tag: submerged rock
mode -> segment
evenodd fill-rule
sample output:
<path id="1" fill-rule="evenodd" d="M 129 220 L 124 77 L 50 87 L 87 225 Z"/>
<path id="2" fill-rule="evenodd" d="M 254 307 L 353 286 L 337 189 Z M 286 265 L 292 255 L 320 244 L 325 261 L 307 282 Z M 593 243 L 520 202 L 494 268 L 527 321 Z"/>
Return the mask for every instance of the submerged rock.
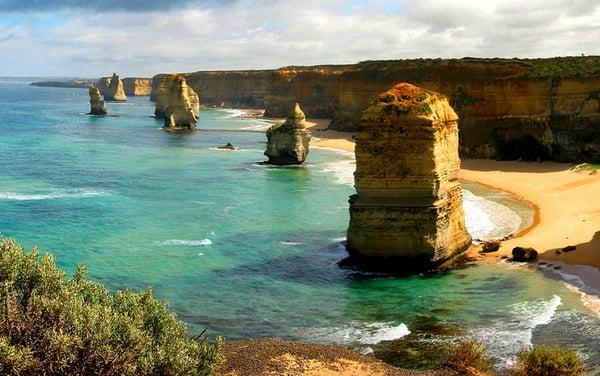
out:
<path id="1" fill-rule="evenodd" d="M 154 113 L 156 118 L 165 118 L 167 115 L 167 108 L 170 102 L 171 90 L 174 83 L 180 80 L 186 81 L 185 89 L 187 92 L 187 97 L 196 117 L 199 117 L 199 111 L 200 103 L 198 94 L 188 85 L 186 80 L 182 75 L 170 74 L 162 77 L 156 91 L 155 100 L 155 111 Z"/>
<path id="2" fill-rule="evenodd" d="M 180 76 L 176 76 L 171 83 L 169 93 L 168 102 L 165 115 L 164 128 L 168 130 L 191 130 L 195 129 L 198 116 L 193 104 L 189 96 L 191 88 L 189 88 L 184 77 Z"/>
<path id="3" fill-rule="evenodd" d="M 533 248 L 515 247 L 512 251 L 512 259 L 513 261 L 522 262 L 531 262 L 537 260 L 538 256 L 538 252 Z"/>
<path id="4" fill-rule="evenodd" d="M 108 83 L 108 87 L 103 92 L 105 100 L 112 101 L 126 101 L 127 99 L 124 91 L 123 84 L 119 77 L 114 72 Z"/>
<path id="5" fill-rule="evenodd" d="M 89 88 L 90 105 L 91 109 L 89 114 L 94 115 L 103 115 L 107 114 L 107 110 L 104 102 L 101 97 L 100 90 L 96 87 L 92 85 Z"/>
<path id="6" fill-rule="evenodd" d="M 278 165 L 298 165 L 303 163 L 306 159 L 309 152 L 309 144 L 311 137 L 310 133 L 306 128 L 305 116 L 298 103 L 296 103 L 293 110 L 289 114 L 284 123 L 274 125 L 267 130 L 267 147 L 264 153 L 269 159 L 268 163 Z"/>
<path id="7" fill-rule="evenodd" d="M 231 143 L 227 143 L 228 144 L 220 146 L 216 147 L 219 149 L 230 150 L 236 150 L 237 148 L 233 145 Z"/>
<path id="8" fill-rule="evenodd" d="M 350 197 L 350 223 L 347 234 L 347 247 L 351 255 L 360 260 L 379 262 L 403 272 L 418 272 L 436 267 L 466 250 L 471 245 L 471 238 L 465 227 L 461 187 L 457 179 L 460 162 L 458 154 L 458 118 L 445 96 L 402 82 L 381 95 L 364 111 L 356 138 L 356 161 L 355 184 L 357 194 Z"/>

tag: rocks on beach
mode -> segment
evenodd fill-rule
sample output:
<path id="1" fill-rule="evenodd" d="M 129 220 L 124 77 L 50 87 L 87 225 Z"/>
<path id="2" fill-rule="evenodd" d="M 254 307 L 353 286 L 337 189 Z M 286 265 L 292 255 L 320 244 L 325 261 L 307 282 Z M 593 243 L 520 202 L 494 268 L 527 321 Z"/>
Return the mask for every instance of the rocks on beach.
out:
<path id="1" fill-rule="evenodd" d="M 107 113 L 106 105 L 105 104 L 101 97 L 100 90 L 96 87 L 92 85 L 89 88 L 90 106 L 90 110 L 89 115 L 106 115 Z"/>
<path id="2" fill-rule="evenodd" d="M 356 159 L 355 186 L 358 193 L 350 197 L 350 223 L 347 235 L 349 253 L 362 258 L 395 259 L 398 265 L 415 273 L 441 264 L 466 250 L 471 245 L 471 238 L 466 229 L 462 204 L 461 186 L 457 179 L 460 162 L 458 154 L 458 118 L 445 96 L 405 83 L 400 83 L 381 95 L 364 111 L 356 138 Z"/>
<path id="3" fill-rule="evenodd" d="M 274 125 L 267 130 L 267 146 L 264 154 L 269 158 L 268 163 L 278 165 L 298 165 L 303 163 L 306 159 L 309 152 L 309 144 L 311 137 L 310 132 L 308 131 L 304 113 L 297 102 L 284 123 Z"/>
<path id="4" fill-rule="evenodd" d="M 512 251 L 512 261 L 521 262 L 532 262 L 538 260 L 538 252 L 534 248 L 528 247 L 529 248 L 521 247 L 515 247 Z"/>

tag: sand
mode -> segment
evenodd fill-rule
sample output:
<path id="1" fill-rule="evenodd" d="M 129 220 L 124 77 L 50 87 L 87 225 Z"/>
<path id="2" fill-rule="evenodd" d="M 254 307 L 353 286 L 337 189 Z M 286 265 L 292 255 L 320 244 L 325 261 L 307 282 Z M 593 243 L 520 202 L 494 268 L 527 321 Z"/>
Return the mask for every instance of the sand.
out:
<path id="1" fill-rule="evenodd" d="M 570 169 L 571 165 L 549 162 L 542 163 L 509 161 L 505 162 L 489 160 L 463 160 L 459 177 L 495 189 L 504 191 L 523 201 L 529 202 L 536 211 L 536 217 L 531 227 L 516 234 L 510 239 L 503 241 L 499 251 L 480 256 L 478 247 L 474 247 L 470 255 L 496 259 L 511 255 L 512 249 L 517 246 L 532 247 L 539 251 L 541 260 L 559 261 L 571 264 L 589 265 L 600 269 L 600 174 L 592 175 L 585 171 L 577 172 Z M 354 141 L 351 133 L 327 130 L 328 120 L 318 119 L 309 119 L 314 140 L 310 143 L 315 146 L 332 148 L 350 152 L 354 152 Z M 576 250 L 569 252 L 562 252 L 563 247 L 576 246 Z"/>

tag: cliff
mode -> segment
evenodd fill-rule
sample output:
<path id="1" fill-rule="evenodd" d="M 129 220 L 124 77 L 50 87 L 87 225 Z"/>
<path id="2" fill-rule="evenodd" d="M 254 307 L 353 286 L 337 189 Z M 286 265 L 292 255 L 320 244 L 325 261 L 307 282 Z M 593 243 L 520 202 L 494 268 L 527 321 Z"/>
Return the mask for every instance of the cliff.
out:
<path id="1" fill-rule="evenodd" d="M 124 78 L 122 80 L 125 94 L 128 96 L 150 96 L 152 89 L 152 78 Z"/>
<path id="2" fill-rule="evenodd" d="M 294 107 L 289 113 L 285 122 L 281 124 L 276 124 L 269 128 L 266 133 L 267 139 L 267 147 L 264 153 L 269 159 L 268 163 L 278 165 L 298 165 L 303 163 L 307 158 L 309 151 L 309 144 L 311 137 L 310 133 L 306 128 L 305 115 L 297 102 Z"/>
<path id="3" fill-rule="evenodd" d="M 548 159 L 571 162 L 575 161 L 600 162 L 600 56 L 542 59 L 424 59 L 385 61 L 369 61 L 351 65 L 299 67 L 288 67 L 275 70 L 216 72 L 199 72 L 184 74 L 190 86 L 202 91 L 206 105 L 265 108 L 265 116 L 284 117 L 294 103 L 299 102 L 309 118 L 332 118 L 331 129 L 355 131 L 362 112 L 376 96 L 398 82 L 409 82 L 446 95 L 461 119 L 460 148 L 461 155 L 474 158 L 527 159 Z M 153 82 L 154 92 L 158 84 L 156 78 Z"/>
<path id="4" fill-rule="evenodd" d="M 382 94 L 363 112 L 356 137 L 356 161 L 355 184 L 357 194 L 350 197 L 350 223 L 347 235 L 347 245 L 350 253 L 361 257 L 391 259 L 385 262 L 409 272 L 420 272 L 437 266 L 467 249 L 471 243 L 471 239 L 465 227 L 461 188 L 457 179 L 460 163 L 458 152 L 458 118 L 445 96 L 402 82 Z"/>
<path id="5" fill-rule="evenodd" d="M 44 87 L 65 88 L 84 88 L 86 89 L 95 82 L 93 80 L 83 79 L 78 80 L 58 81 L 42 81 L 34 82 L 30 83 L 30 86 Z"/>

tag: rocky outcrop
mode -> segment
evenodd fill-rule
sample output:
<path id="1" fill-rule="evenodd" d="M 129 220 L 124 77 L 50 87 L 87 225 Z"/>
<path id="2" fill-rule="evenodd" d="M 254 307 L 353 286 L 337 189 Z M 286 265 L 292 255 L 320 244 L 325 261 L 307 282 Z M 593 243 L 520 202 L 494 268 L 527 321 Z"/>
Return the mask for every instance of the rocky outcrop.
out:
<path id="1" fill-rule="evenodd" d="M 309 152 L 309 144 L 311 137 L 310 133 L 306 128 L 305 114 L 301 109 L 297 102 L 283 124 L 276 124 L 269 128 L 266 133 L 267 137 L 267 147 L 264 153 L 269 159 L 268 163 L 278 165 L 295 165 L 302 164 L 306 159 Z"/>
<path id="2" fill-rule="evenodd" d="M 379 96 L 363 113 L 356 139 L 356 161 L 355 184 L 357 194 L 350 197 L 350 223 L 347 234 L 347 245 L 349 252 L 359 258 L 393 260 L 393 264 L 412 272 L 418 272 L 439 265 L 467 249 L 471 243 L 471 239 L 465 227 L 461 187 L 457 179 L 460 162 L 458 155 L 458 117 L 444 96 L 406 83 L 401 83 Z"/>
<path id="3" fill-rule="evenodd" d="M 512 261 L 521 262 L 532 262 L 538 259 L 538 252 L 534 249 L 530 247 L 526 248 L 522 247 L 515 247 L 512 251 Z"/>
<path id="4" fill-rule="evenodd" d="M 127 99 L 123 88 L 123 84 L 118 75 L 117 76 L 114 72 L 111 78 L 101 78 L 98 83 L 98 87 L 103 95 L 105 100 L 112 101 L 126 101 Z"/>
<path id="5" fill-rule="evenodd" d="M 98 88 L 92 85 L 89 88 L 90 105 L 91 109 L 89 114 L 94 115 L 103 115 L 107 114 L 107 110 L 104 101 L 102 100 L 100 92 Z"/>
<path id="6" fill-rule="evenodd" d="M 369 61 L 351 65 L 299 67 L 287 67 L 275 70 L 189 73 L 185 75 L 190 86 L 207 94 L 203 100 L 206 105 L 265 108 L 265 116 L 283 117 L 294 103 L 300 102 L 309 118 L 333 118 L 331 129 L 356 131 L 362 112 L 376 96 L 398 82 L 409 82 L 446 95 L 461 119 L 460 152 L 463 157 L 511 159 L 548 159 L 567 162 L 600 162 L 600 56 L 545 59 L 426 59 L 383 61 Z"/>
<path id="7" fill-rule="evenodd" d="M 183 75 L 172 74 L 168 75 L 162 75 L 156 79 L 160 81 L 156 89 L 155 100 L 155 117 L 160 118 L 165 118 L 167 115 L 167 108 L 170 102 L 172 94 L 172 86 L 177 82 L 184 81 L 186 85 L 184 85 L 186 92 L 185 94 L 196 116 L 199 117 L 199 110 L 200 104 L 199 97 L 195 90 L 190 87 L 187 83 L 187 81 Z"/>
<path id="8" fill-rule="evenodd" d="M 124 78 L 122 81 L 125 94 L 128 96 L 150 96 L 152 89 L 152 79 L 148 78 Z"/>
<path id="9" fill-rule="evenodd" d="M 168 130 L 191 130 L 195 129 L 196 123 L 199 117 L 197 111 L 198 104 L 194 99 L 190 98 L 190 93 L 196 94 L 189 88 L 184 77 L 180 76 L 176 76 L 170 81 L 169 94 L 165 115 L 164 128 Z"/>

